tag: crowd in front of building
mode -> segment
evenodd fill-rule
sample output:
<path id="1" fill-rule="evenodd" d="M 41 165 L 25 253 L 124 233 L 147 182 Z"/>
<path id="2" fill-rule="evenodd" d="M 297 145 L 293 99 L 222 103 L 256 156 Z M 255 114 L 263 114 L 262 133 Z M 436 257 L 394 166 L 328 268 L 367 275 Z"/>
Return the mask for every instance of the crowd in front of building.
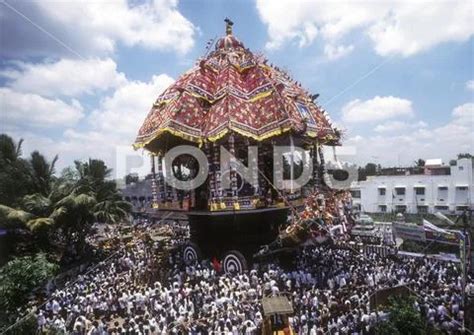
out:
<path id="1" fill-rule="evenodd" d="M 370 303 L 370 298 L 378 289 L 406 285 L 416 297 L 416 307 L 430 323 L 453 335 L 461 330 L 465 316 L 462 305 L 462 278 L 458 267 L 453 263 L 422 259 L 399 259 L 395 257 L 381 257 L 375 254 L 368 256 L 346 247 L 334 246 L 315 246 L 301 249 L 296 258 L 296 267 L 292 270 L 285 270 L 276 263 L 260 264 L 248 272 L 238 275 L 217 273 L 210 262 L 186 266 L 182 263 L 178 254 L 170 254 L 166 268 L 156 269 L 156 247 L 160 242 L 149 243 L 135 238 L 126 244 L 120 245 L 109 258 L 61 288 L 55 290 L 48 301 L 36 309 L 38 328 L 43 331 L 53 328 L 63 333 L 79 335 L 132 334 L 140 335 L 167 334 L 260 334 L 263 319 L 261 303 L 262 296 L 285 294 L 289 296 L 295 312 L 289 322 L 298 334 L 374 334 L 377 323 L 387 319 L 387 312 L 380 308 L 376 310 Z M 167 281 L 157 281 L 157 272 L 169 271 Z M 474 289 L 473 281 L 470 277 L 466 290 Z M 186 237 L 176 237 L 175 246 Z"/>

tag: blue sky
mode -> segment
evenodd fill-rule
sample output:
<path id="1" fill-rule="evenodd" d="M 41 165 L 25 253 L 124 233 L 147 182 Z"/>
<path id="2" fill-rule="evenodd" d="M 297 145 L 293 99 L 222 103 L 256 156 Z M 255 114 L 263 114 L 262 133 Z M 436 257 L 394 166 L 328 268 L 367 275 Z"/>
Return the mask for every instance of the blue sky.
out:
<path id="1" fill-rule="evenodd" d="M 0 131 L 25 140 L 25 155 L 37 148 L 50 156 L 59 153 L 59 169 L 71 164 L 74 159 L 84 159 L 90 156 L 103 158 L 120 173 L 124 173 L 122 157 L 131 153 L 130 146 L 142 121 L 159 93 L 203 55 L 208 41 L 224 34 L 224 19 L 227 15 L 235 22 L 234 34 L 254 52 L 264 53 L 271 63 L 284 68 L 311 92 L 320 93 L 319 103 L 326 109 L 335 123 L 346 131 L 344 144 L 352 154 L 340 158 L 362 164 L 371 161 L 384 165 L 409 164 L 417 158 L 451 158 L 460 152 L 474 152 L 474 110 L 473 3 L 469 1 L 339 1 L 216 1 L 179 1 L 175 0 L 86 2 L 88 3 L 7 1 L 0 4 L 1 31 L 0 50 Z M 128 157 L 126 169 L 140 165 L 140 160 Z M 139 151 L 137 157 L 147 157 Z"/>

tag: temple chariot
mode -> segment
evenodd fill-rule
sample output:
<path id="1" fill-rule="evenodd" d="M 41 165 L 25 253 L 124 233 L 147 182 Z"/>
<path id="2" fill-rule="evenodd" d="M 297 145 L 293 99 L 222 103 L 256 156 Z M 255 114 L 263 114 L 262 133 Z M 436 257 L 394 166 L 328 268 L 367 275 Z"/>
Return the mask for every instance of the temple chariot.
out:
<path id="1" fill-rule="evenodd" d="M 205 55 L 196 62 L 195 66 L 181 76 L 157 98 L 139 131 L 133 147 L 146 149 L 151 153 L 152 169 L 153 210 L 158 212 L 169 211 L 181 211 L 189 217 L 191 239 L 183 251 L 184 260 L 189 263 L 204 257 L 219 260 L 226 272 L 240 272 L 246 269 L 252 256 L 260 247 L 274 241 L 294 210 L 302 205 L 305 195 L 323 186 L 325 169 L 322 147 L 339 145 L 340 133 L 332 124 L 327 113 L 316 102 L 317 95 L 308 92 L 284 70 L 268 63 L 264 56 L 252 53 L 233 34 L 231 21 L 226 18 L 226 34 L 212 43 Z M 303 186 L 279 187 L 273 184 L 274 164 L 284 164 L 279 160 L 273 160 L 274 146 L 302 147 L 306 150 L 313 167 L 310 182 Z M 197 147 L 205 153 L 209 166 L 209 173 L 204 183 L 195 189 L 187 190 L 178 189 L 165 181 L 164 171 L 172 171 L 177 178 L 186 179 L 196 176 L 199 168 L 194 158 L 187 155 L 181 155 L 174 160 L 168 170 L 163 167 L 163 158 L 166 152 L 180 145 Z M 258 182 L 250 184 L 238 173 L 232 163 L 221 167 L 220 152 L 221 145 L 246 166 L 249 162 L 248 148 L 255 145 L 258 149 Z M 225 177 L 230 177 L 230 185 L 226 188 L 221 181 Z M 294 177 L 294 163 L 291 158 L 290 177 Z"/>

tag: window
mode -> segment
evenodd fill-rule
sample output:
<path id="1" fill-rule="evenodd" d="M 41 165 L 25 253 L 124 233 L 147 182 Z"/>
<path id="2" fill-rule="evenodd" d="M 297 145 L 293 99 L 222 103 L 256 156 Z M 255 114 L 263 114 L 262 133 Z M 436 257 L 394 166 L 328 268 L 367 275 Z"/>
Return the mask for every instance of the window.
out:
<path id="1" fill-rule="evenodd" d="M 307 122 L 311 124 L 316 125 L 316 123 L 314 119 L 307 106 L 304 105 L 300 103 L 296 103 L 299 112 L 302 118 L 307 120 Z"/>
<path id="2" fill-rule="evenodd" d="M 385 205 L 379 205 L 379 211 L 381 212 L 385 212 L 383 213 L 387 212 L 387 206 Z"/>
<path id="3" fill-rule="evenodd" d="M 386 193 L 386 189 L 384 188 L 379 188 L 378 191 L 380 196 L 384 196 Z"/>
<path id="4" fill-rule="evenodd" d="M 420 213 L 424 214 L 428 213 L 428 206 L 417 206 L 417 212 Z"/>
<path id="5" fill-rule="evenodd" d="M 406 212 L 407 207 L 404 205 L 396 205 L 395 207 L 395 211 L 398 213 L 402 213 Z"/>
<path id="6" fill-rule="evenodd" d="M 396 189 L 395 187 L 396 195 L 405 195 L 405 188 L 403 187 L 397 187 Z"/>
<path id="7" fill-rule="evenodd" d="M 423 187 L 415 187 L 415 191 L 416 195 L 425 195 L 425 188 Z"/>
<path id="8" fill-rule="evenodd" d="M 361 197 L 361 191 L 359 190 L 352 190 L 351 193 L 352 197 L 355 198 L 360 199 Z"/>
<path id="9" fill-rule="evenodd" d="M 438 201 L 440 201 L 445 202 L 448 197 L 448 187 L 446 186 L 439 186 L 438 189 Z"/>
<path id="10" fill-rule="evenodd" d="M 450 208 L 447 206 L 437 205 L 439 206 L 435 206 L 435 209 L 438 210 L 447 210 Z"/>
<path id="11" fill-rule="evenodd" d="M 468 187 L 466 186 L 461 186 L 457 187 L 458 190 L 463 191 L 467 191 L 468 189 Z"/>

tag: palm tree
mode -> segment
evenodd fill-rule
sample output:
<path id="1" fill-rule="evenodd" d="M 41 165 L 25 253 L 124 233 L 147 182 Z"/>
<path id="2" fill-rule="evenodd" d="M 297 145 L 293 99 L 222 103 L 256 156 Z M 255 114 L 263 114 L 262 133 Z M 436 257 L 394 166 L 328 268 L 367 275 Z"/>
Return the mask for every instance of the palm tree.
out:
<path id="1" fill-rule="evenodd" d="M 84 191 L 91 192 L 95 195 L 96 200 L 96 204 L 94 207 L 94 215 L 97 222 L 114 224 L 126 218 L 131 211 L 132 205 L 128 202 L 122 200 L 117 190 L 115 181 L 107 180 L 112 170 L 108 168 L 103 161 L 95 159 L 89 159 L 88 162 L 75 162 L 76 169 L 80 177 L 78 184 L 79 188 Z"/>
<path id="2" fill-rule="evenodd" d="M 88 180 L 94 183 L 101 183 L 107 179 L 112 171 L 111 169 L 107 167 L 105 163 L 101 160 L 93 159 L 89 159 L 88 162 L 75 161 L 75 166 L 80 178 L 81 179 Z"/>
<path id="3" fill-rule="evenodd" d="M 414 161 L 415 167 L 420 167 L 420 168 L 425 166 L 425 160 L 424 160 L 420 158 L 421 159 L 418 159 Z"/>
<path id="4" fill-rule="evenodd" d="M 74 246 L 76 251 L 80 253 L 84 250 L 85 244 L 85 240 L 90 231 L 95 219 L 93 212 L 94 207 L 97 203 L 93 194 L 89 193 L 80 193 L 74 191 L 67 195 L 56 203 L 55 211 L 52 215 L 61 232 L 61 236 L 66 246 Z"/>
<path id="5" fill-rule="evenodd" d="M 110 223 L 115 224 L 127 217 L 131 210 L 132 206 L 129 202 L 123 200 L 117 191 L 115 182 L 111 181 L 106 181 L 98 188 L 96 194 L 96 198 L 97 202 L 94 208 L 94 214 L 97 221 L 103 223 Z"/>
<path id="6" fill-rule="evenodd" d="M 31 174 L 34 190 L 34 191 L 43 195 L 48 195 L 51 191 L 51 185 L 54 179 L 55 165 L 59 157 L 56 155 L 51 162 L 48 162 L 44 156 L 37 151 L 31 152 L 31 157 L 29 161 L 31 168 Z"/>
<path id="7" fill-rule="evenodd" d="M 29 220 L 33 218 L 33 216 L 31 213 L 24 211 L 20 209 L 16 209 L 0 204 L 0 218 L 1 226 L 8 228 L 15 228 L 23 224 L 27 225 L 26 224 Z"/>
<path id="8" fill-rule="evenodd" d="M 85 193 L 80 193 L 74 190 L 67 191 L 66 189 L 60 190 L 55 189 L 47 197 L 37 193 L 25 196 L 22 203 L 22 208 L 16 208 L 0 205 L 0 219 L 5 222 L 8 227 L 22 228 L 26 228 L 33 234 L 31 235 L 36 241 L 37 246 L 41 249 L 50 248 L 51 242 L 62 243 L 65 245 L 73 245 L 77 244 L 82 246 L 93 222 L 95 221 L 94 210 L 96 203 L 94 195 Z M 52 241 L 51 235 L 57 231 L 61 231 L 60 240 Z"/>
<path id="9" fill-rule="evenodd" d="M 23 140 L 21 140 L 17 143 L 10 137 L 4 134 L 0 134 L 0 204 L 11 206 L 16 206 L 23 196 L 31 191 L 31 179 L 29 171 L 29 165 L 27 161 L 21 158 L 21 149 Z"/>
<path id="10" fill-rule="evenodd" d="M 0 134 L 0 159 L 4 160 L 11 163 L 17 161 L 21 156 L 22 150 L 21 150 L 23 139 L 20 139 L 16 144 L 11 137 L 5 134 Z"/>
<path id="11" fill-rule="evenodd" d="M 21 141 L 17 144 L 9 137 L 5 135 L 0 135 L 0 226 L 27 229 L 40 248 L 51 248 L 51 241 L 69 246 L 75 246 L 80 251 L 85 247 L 85 240 L 94 222 L 117 223 L 126 218 L 131 209 L 131 204 L 122 200 L 114 181 L 108 180 L 111 171 L 102 160 L 90 159 L 86 162 L 75 161 L 75 171 L 71 169 L 60 177 L 54 177 L 54 168 L 57 161 L 57 156 L 50 162 L 42 155 L 36 151 L 31 154 L 31 158 L 27 161 L 21 158 Z M 8 201 L 8 196 L 15 196 L 15 201 Z M 20 181 L 26 186 L 21 187 Z"/>

